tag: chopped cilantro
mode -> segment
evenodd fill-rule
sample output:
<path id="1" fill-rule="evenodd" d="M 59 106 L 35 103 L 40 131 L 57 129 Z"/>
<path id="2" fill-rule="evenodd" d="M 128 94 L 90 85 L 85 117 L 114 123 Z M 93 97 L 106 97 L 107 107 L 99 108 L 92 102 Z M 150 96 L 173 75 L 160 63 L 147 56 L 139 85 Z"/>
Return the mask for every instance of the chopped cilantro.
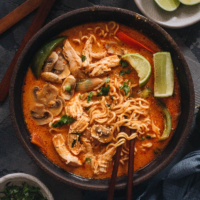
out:
<path id="1" fill-rule="evenodd" d="M 110 108 L 111 105 L 109 104 L 105 104 Z"/>
<path id="2" fill-rule="evenodd" d="M 47 198 L 43 196 L 41 192 L 39 187 L 30 186 L 26 184 L 28 183 L 22 183 L 22 186 L 10 185 L 9 186 L 10 182 L 8 183 L 7 183 L 5 188 L 3 192 L 0 192 L 4 194 L 4 196 L 2 197 L 0 197 L 1 200 L 29 200 L 27 199 L 34 200 L 47 200 Z"/>
<path id="3" fill-rule="evenodd" d="M 69 134 L 72 134 L 80 136 L 78 137 L 78 141 L 80 141 L 81 133 L 75 132 Z"/>
<path id="4" fill-rule="evenodd" d="M 124 60 L 120 60 L 119 64 L 124 68 L 125 68 L 129 65 L 128 62 Z"/>
<path id="5" fill-rule="evenodd" d="M 150 135 L 146 135 L 147 140 L 148 139 L 151 139 L 151 136 Z"/>
<path id="6" fill-rule="evenodd" d="M 83 62 L 87 59 L 85 55 L 82 55 L 82 62 Z"/>
<path id="7" fill-rule="evenodd" d="M 101 87 L 101 91 L 96 95 L 98 96 L 107 96 L 109 92 L 110 88 L 110 85 L 103 87 Z"/>
<path id="8" fill-rule="evenodd" d="M 88 107 L 84 107 L 86 108 L 84 109 L 88 111 L 90 108 Z"/>
<path id="9" fill-rule="evenodd" d="M 112 99 L 110 100 L 113 100 L 113 96 L 109 97 Z"/>
<path id="10" fill-rule="evenodd" d="M 119 76 L 123 76 L 124 78 L 125 74 L 129 74 L 133 71 L 130 69 L 126 70 L 124 70 L 120 71 Z"/>
<path id="11" fill-rule="evenodd" d="M 109 75 L 105 80 L 105 83 L 108 83 L 110 79 Z"/>
<path id="12" fill-rule="evenodd" d="M 89 163 L 91 162 L 91 158 L 90 157 L 86 157 L 86 158 L 83 164 L 86 162 Z"/>
<path id="13" fill-rule="evenodd" d="M 79 93 L 79 98 L 82 99 L 82 97 Z"/>
<path id="14" fill-rule="evenodd" d="M 119 90 L 122 90 L 123 89 L 125 93 L 126 96 L 130 91 L 130 89 L 127 83 L 130 82 L 130 78 L 127 82 L 123 82 L 125 83 L 121 86 L 120 86 Z"/>
<path id="15" fill-rule="evenodd" d="M 154 154 L 158 154 L 158 151 L 154 150 L 153 149 Z"/>
<path id="16" fill-rule="evenodd" d="M 77 120 L 69 116 L 65 115 L 63 115 L 60 119 L 60 120 L 55 123 L 52 124 L 52 127 L 55 128 L 60 127 L 66 124 L 72 123 Z"/>
<path id="17" fill-rule="evenodd" d="M 76 140 L 73 140 L 72 145 L 73 148 L 76 143 Z"/>
<path id="18" fill-rule="evenodd" d="M 92 95 L 93 97 L 93 92 L 89 92 L 89 94 L 87 98 L 87 102 L 88 104 L 91 100 Z"/>
<path id="19" fill-rule="evenodd" d="M 146 139 L 143 137 L 139 140 L 144 141 Z"/>
<path id="20" fill-rule="evenodd" d="M 162 149 L 156 148 L 156 150 L 153 150 L 154 154 L 158 154 L 161 150 Z"/>

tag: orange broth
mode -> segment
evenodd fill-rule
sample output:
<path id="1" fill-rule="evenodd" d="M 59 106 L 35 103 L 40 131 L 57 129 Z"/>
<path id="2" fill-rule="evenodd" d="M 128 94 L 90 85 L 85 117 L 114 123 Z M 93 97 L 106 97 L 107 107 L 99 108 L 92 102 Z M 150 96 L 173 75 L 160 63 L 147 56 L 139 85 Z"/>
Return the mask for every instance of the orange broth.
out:
<path id="1" fill-rule="evenodd" d="M 103 179 L 111 177 L 112 167 L 109 167 L 107 173 L 101 174 L 97 176 L 93 174 L 90 163 L 87 163 L 80 167 L 73 167 L 65 164 L 59 156 L 56 151 L 53 145 L 52 140 L 53 135 L 49 133 L 49 125 L 45 125 L 41 126 L 37 125 L 33 119 L 30 114 L 30 110 L 34 103 L 32 90 L 35 86 L 39 86 L 41 89 L 45 83 L 40 77 L 37 81 L 29 67 L 24 82 L 22 98 L 23 100 L 22 104 L 23 104 L 24 119 L 27 125 L 31 137 L 35 134 L 38 136 L 40 141 L 38 145 L 42 153 L 52 162 L 59 167 L 67 171 L 83 177 Z M 171 115 L 172 121 L 172 130 L 169 138 L 162 142 L 158 142 L 158 138 L 145 139 L 145 141 L 141 141 L 136 138 L 135 147 L 138 149 L 135 155 L 134 168 L 134 172 L 140 169 L 149 163 L 156 158 L 165 147 L 167 145 L 175 130 L 178 122 L 178 117 L 180 113 L 180 93 L 179 86 L 176 74 L 175 73 L 174 94 L 172 97 L 162 98 L 162 100 L 166 105 Z M 87 28 L 89 27 L 93 28 L 97 26 L 106 27 L 104 22 L 98 23 L 93 23 L 81 25 L 67 30 L 60 34 L 68 36 L 68 40 L 76 51 L 81 52 L 85 44 L 78 45 L 72 42 L 72 40 L 79 37 L 79 32 L 82 31 L 83 36 L 88 34 Z M 119 25 L 121 30 L 140 42 L 153 49 L 157 52 L 162 50 L 154 42 L 140 32 L 129 28 L 125 26 Z M 158 106 L 154 97 L 150 97 L 146 99 L 150 104 L 150 119 L 154 121 L 155 125 L 160 128 L 160 132 L 162 133 L 164 124 L 162 112 L 159 106 Z M 146 85 L 153 89 L 154 85 L 153 54 L 145 49 L 138 49 L 131 47 L 126 44 L 122 43 L 123 48 L 128 50 L 128 52 L 136 52 L 144 56 L 150 63 L 152 67 L 152 71 L 150 79 Z M 128 170 L 128 161 L 123 165 L 119 164 L 118 176 L 122 176 L 127 174 Z M 125 76 L 125 78 L 131 79 L 131 82 L 138 83 L 139 81 L 137 74 L 134 70 L 131 74 Z M 98 40 L 102 47 L 100 49 L 97 45 L 93 45 L 93 50 L 96 52 L 100 52 L 106 50 L 105 45 L 101 43 L 100 37 L 97 36 L 97 40 Z M 111 77 L 115 76 L 119 76 L 119 71 L 123 68 L 119 67 L 113 68 L 109 75 Z M 149 142 L 150 140 L 153 145 L 149 148 L 144 151 L 140 148 L 140 145 Z M 132 93 L 137 93 L 137 91 L 141 90 L 138 85 Z M 61 86 L 58 84 L 52 84 L 59 88 Z M 74 97 L 73 98 L 69 101 L 73 101 Z M 105 38 L 104 40 L 109 40 Z M 79 158 L 81 159 L 81 155 Z"/>

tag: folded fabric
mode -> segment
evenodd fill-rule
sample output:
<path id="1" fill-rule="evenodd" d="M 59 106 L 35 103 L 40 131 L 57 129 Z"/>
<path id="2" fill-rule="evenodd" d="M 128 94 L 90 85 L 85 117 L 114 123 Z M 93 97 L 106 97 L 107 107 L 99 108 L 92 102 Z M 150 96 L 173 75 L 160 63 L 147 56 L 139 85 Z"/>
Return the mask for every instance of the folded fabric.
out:
<path id="1" fill-rule="evenodd" d="M 136 200 L 194 200 L 200 200 L 200 150 L 198 150 L 190 153 L 186 156 L 179 162 L 172 167 L 168 172 L 168 174 L 164 174 L 164 172 L 149 181 L 134 188 L 134 195 L 133 199 Z M 86 192 L 85 196 L 84 196 L 83 200 L 107 200 L 107 192 Z M 124 190 L 115 195 L 114 200 L 126 200 L 125 194 L 125 190 Z"/>

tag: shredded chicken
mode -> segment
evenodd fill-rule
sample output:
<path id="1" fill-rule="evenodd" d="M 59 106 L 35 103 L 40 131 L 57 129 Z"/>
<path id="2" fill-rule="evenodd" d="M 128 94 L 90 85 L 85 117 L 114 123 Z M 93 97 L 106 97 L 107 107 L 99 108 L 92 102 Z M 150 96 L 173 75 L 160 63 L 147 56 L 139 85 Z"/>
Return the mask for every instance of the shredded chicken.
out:
<path id="1" fill-rule="evenodd" d="M 68 103 L 66 107 L 65 108 L 66 114 L 74 118 L 80 118 L 83 113 L 83 109 L 81 105 L 80 101 L 74 101 L 69 103 Z"/>
<path id="2" fill-rule="evenodd" d="M 70 44 L 68 40 L 66 40 L 66 41 L 63 48 L 63 52 L 62 52 L 66 60 L 68 60 L 70 68 L 70 73 L 71 71 L 72 75 L 78 78 L 85 78 L 85 76 L 80 70 L 82 66 L 82 62 L 80 57 L 78 56 L 76 52 Z"/>
<path id="3" fill-rule="evenodd" d="M 94 63 L 90 64 L 88 68 L 87 67 L 86 71 L 89 72 L 89 76 L 98 76 L 110 71 L 111 71 L 112 66 L 113 67 L 115 67 L 119 65 L 120 60 L 117 55 L 113 55 L 113 56 L 106 57 Z"/>
<path id="4" fill-rule="evenodd" d="M 92 52 L 92 44 L 94 40 L 93 36 L 92 34 L 86 42 L 84 48 L 82 52 L 82 55 L 86 56 L 86 60 L 84 61 L 82 66 L 84 67 L 88 67 L 91 62 L 92 62 L 92 58 L 99 59 L 100 59 L 106 56 L 107 54 L 106 50 L 105 52 L 97 52 L 99 53 Z"/>
<path id="5" fill-rule="evenodd" d="M 106 173 L 107 171 L 107 169 L 112 160 L 112 158 L 114 155 L 116 151 L 116 149 L 117 148 L 113 147 L 111 148 L 103 154 L 101 155 L 93 156 L 92 161 L 91 159 L 91 164 L 94 174 L 98 175 L 102 173 Z"/>
<path id="6" fill-rule="evenodd" d="M 78 157 L 72 155 L 67 148 L 66 143 L 65 145 L 65 141 L 62 135 L 60 134 L 58 134 L 54 136 L 52 140 L 53 142 L 53 144 L 56 150 L 59 155 L 66 163 L 67 164 L 68 164 L 72 166 L 81 166 L 82 164 L 82 163 L 78 158 Z"/>
<path id="7" fill-rule="evenodd" d="M 74 123 L 70 125 L 69 133 L 77 132 L 82 133 L 87 128 L 89 124 L 89 120 L 88 116 L 84 113 L 82 116 L 77 119 Z"/>

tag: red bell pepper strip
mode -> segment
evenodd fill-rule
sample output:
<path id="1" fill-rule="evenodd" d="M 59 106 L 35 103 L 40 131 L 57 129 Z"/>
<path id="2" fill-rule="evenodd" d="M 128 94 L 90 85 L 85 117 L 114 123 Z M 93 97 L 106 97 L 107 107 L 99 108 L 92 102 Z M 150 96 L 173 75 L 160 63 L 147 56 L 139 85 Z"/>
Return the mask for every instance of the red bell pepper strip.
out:
<path id="1" fill-rule="evenodd" d="M 124 42 L 129 45 L 134 47 L 138 47 L 143 48 L 153 53 L 155 53 L 155 51 L 153 50 L 141 43 L 127 35 L 123 32 L 120 30 L 118 30 L 116 34 L 117 37 Z"/>

